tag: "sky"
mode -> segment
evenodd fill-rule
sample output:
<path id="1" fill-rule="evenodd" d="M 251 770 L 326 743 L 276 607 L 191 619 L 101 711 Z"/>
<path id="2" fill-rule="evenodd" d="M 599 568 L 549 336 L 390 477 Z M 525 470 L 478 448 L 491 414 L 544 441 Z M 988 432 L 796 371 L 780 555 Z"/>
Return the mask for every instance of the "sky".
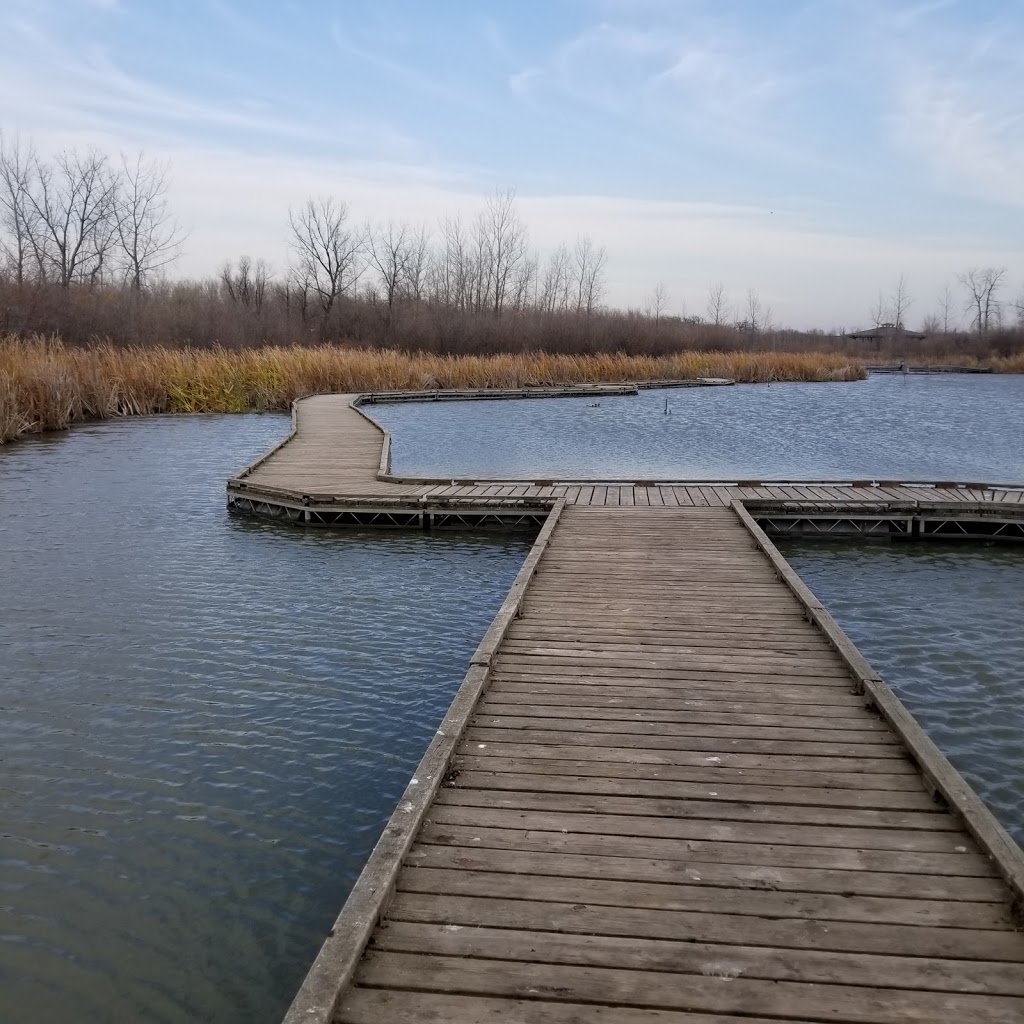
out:
<path id="1" fill-rule="evenodd" d="M 607 305 L 642 308 L 661 282 L 672 314 L 703 314 L 709 287 L 720 280 L 735 300 L 754 288 L 780 325 L 829 328 L 867 325 L 870 307 L 904 275 L 912 299 L 911 324 L 935 310 L 943 287 L 969 266 L 1007 266 L 1009 301 L 1024 283 L 1024 1 L 1004 0 L 440 0 L 0 0 L 0 130 L 32 139 L 43 153 L 89 145 L 171 161 L 171 205 L 189 232 L 177 275 L 204 276 L 240 254 L 266 258 L 278 271 L 287 266 L 287 210 L 318 194 L 348 201 L 356 221 L 404 220 L 434 226 L 446 215 L 472 216 L 490 191 L 511 187 L 539 254 L 585 233 L 608 249 Z"/>

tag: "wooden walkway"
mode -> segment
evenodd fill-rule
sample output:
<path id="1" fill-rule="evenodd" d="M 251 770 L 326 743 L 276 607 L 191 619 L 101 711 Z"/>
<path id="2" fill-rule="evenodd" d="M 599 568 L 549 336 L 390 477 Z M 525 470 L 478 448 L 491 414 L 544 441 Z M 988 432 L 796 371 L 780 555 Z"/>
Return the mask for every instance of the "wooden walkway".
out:
<path id="1" fill-rule="evenodd" d="M 395 895 L 335 1019 L 350 1024 L 508 1021 L 691 1024 L 759 1019 L 810 1021 L 1019 1022 L 1024 1020 L 1024 937 L 1014 930 L 1005 886 L 956 819 L 925 791 L 917 768 L 886 724 L 851 689 L 850 673 L 729 509 L 604 510 L 566 509 L 529 587 L 522 616 L 509 629 L 451 767 L 397 879 Z"/>
<path id="2" fill-rule="evenodd" d="M 285 492 L 306 496 L 346 496 L 478 498 L 564 498 L 571 504 L 628 507 L 722 507 L 737 499 L 786 500 L 828 502 L 891 502 L 896 501 L 995 502 L 1024 505 L 1024 489 L 953 486 L 923 487 L 893 482 L 880 486 L 783 483 L 737 486 L 709 483 L 607 482 L 572 482 L 428 480 L 390 475 L 390 440 L 384 431 L 352 404 L 359 395 L 318 395 L 295 403 L 293 437 L 235 476 L 229 483 L 266 492 Z"/>
<path id="3" fill-rule="evenodd" d="M 606 487 L 551 484 L 560 499 L 470 666 L 464 682 L 290 1010 L 286 1021 L 355 1024 L 824 1024 L 1023 1024 L 1024 940 L 1016 914 L 1024 891 L 1024 856 L 798 579 L 734 498 L 770 488 L 628 486 Z M 382 453 L 371 423 L 338 415 L 339 402 L 315 401 L 290 444 L 234 482 L 306 493 L 448 492 L 452 485 L 374 482 Z M 340 434 L 356 439 L 339 460 L 330 453 Z"/>

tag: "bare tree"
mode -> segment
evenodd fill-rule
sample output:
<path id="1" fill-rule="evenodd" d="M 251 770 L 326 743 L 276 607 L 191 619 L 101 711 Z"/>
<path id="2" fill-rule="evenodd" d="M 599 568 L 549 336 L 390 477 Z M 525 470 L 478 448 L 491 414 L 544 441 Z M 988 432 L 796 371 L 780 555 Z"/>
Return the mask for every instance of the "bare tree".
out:
<path id="1" fill-rule="evenodd" d="M 269 267 L 263 259 L 252 260 L 249 256 L 242 255 L 239 259 L 236 268 L 229 261 L 221 271 L 221 282 L 225 291 L 232 302 L 258 311 L 263 307 L 270 275 Z"/>
<path id="2" fill-rule="evenodd" d="M 726 323 L 730 315 L 731 307 L 724 284 L 720 281 L 712 285 L 709 289 L 706 305 L 706 312 L 708 321 L 715 326 L 721 326 Z"/>
<path id="3" fill-rule="evenodd" d="M 33 212 L 30 198 L 36 155 L 31 146 L 23 146 L 19 137 L 8 142 L 0 132 L 0 255 L 19 286 L 25 283 L 34 249 L 32 244 Z"/>
<path id="4" fill-rule="evenodd" d="M 122 153 L 119 181 L 114 193 L 114 208 L 117 242 L 126 282 L 132 290 L 139 291 L 153 275 L 180 257 L 185 235 L 178 223 L 169 212 L 166 198 L 168 190 L 168 164 L 146 161 L 140 152 L 132 162 Z"/>
<path id="5" fill-rule="evenodd" d="M 459 217 L 448 217 L 441 223 L 441 241 L 427 270 L 428 286 L 431 301 L 439 305 L 464 310 L 469 306 L 469 243 L 467 231 Z"/>
<path id="6" fill-rule="evenodd" d="M 887 302 L 882 292 L 880 290 L 876 301 L 869 310 L 869 314 L 873 327 L 878 328 L 889 321 L 889 311 Z"/>
<path id="7" fill-rule="evenodd" d="M 539 304 L 542 311 L 549 313 L 568 309 L 573 276 L 570 254 L 566 245 L 562 243 L 553 250 L 546 263 L 540 286 Z"/>
<path id="8" fill-rule="evenodd" d="M 75 280 L 84 280 L 94 283 L 101 279 L 114 236 L 114 202 L 117 180 L 110 170 L 106 156 L 94 149 L 81 154 L 74 150 L 58 154 L 52 167 L 36 157 L 34 164 L 36 188 L 28 194 L 36 228 L 32 233 L 32 244 L 43 274 L 66 288 Z"/>
<path id="9" fill-rule="evenodd" d="M 404 289 L 408 297 L 416 301 L 421 301 L 424 297 L 427 284 L 428 270 L 431 258 L 431 239 L 429 230 L 424 224 L 411 231 L 409 242 L 409 257 L 407 261 Z"/>
<path id="10" fill-rule="evenodd" d="M 941 333 L 948 335 L 955 330 L 960 318 L 954 319 L 955 302 L 952 290 L 947 281 L 939 294 L 938 305 L 938 313 L 936 318 L 937 330 L 941 330 Z"/>
<path id="11" fill-rule="evenodd" d="M 991 328 L 998 326 L 1001 314 L 1001 306 L 996 294 L 1004 282 L 1007 271 L 1005 267 L 997 268 L 992 266 L 984 268 L 973 267 L 958 276 L 958 280 L 967 291 L 968 297 L 964 308 L 971 316 L 973 329 L 981 336 L 985 336 Z"/>
<path id="12" fill-rule="evenodd" d="M 394 316 L 396 302 L 406 281 L 413 255 L 414 232 L 407 224 L 396 224 L 390 221 L 379 227 L 367 226 L 365 234 L 365 250 L 370 266 L 375 273 L 381 288 L 386 312 L 386 321 L 389 328 Z"/>
<path id="13" fill-rule="evenodd" d="M 666 285 L 663 281 L 659 281 L 656 285 L 652 293 L 648 302 L 648 315 L 652 316 L 656 325 L 660 323 L 661 318 L 668 307 L 669 295 Z"/>
<path id="14" fill-rule="evenodd" d="M 290 242 L 295 260 L 293 279 L 299 287 L 305 288 L 314 295 L 324 321 L 328 319 L 339 297 L 356 284 L 359 274 L 359 255 L 362 249 L 362 238 L 347 228 L 349 209 L 347 204 L 330 196 L 307 200 L 297 211 L 289 210 L 291 234 Z"/>
<path id="15" fill-rule="evenodd" d="M 604 292 L 605 284 L 604 277 L 607 264 L 607 255 L 604 246 L 596 247 L 589 235 L 577 236 L 573 254 L 573 265 L 576 314 L 591 315 L 599 304 Z"/>
<path id="16" fill-rule="evenodd" d="M 514 274 L 507 304 L 516 311 L 523 311 L 535 305 L 537 293 L 539 266 L 539 256 L 535 253 L 528 253 L 520 262 Z"/>
<path id="17" fill-rule="evenodd" d="M 893 326 L 902 329 L 905 325 L 905 318 L 913 301 L 908 292 L 904 275 L 900 275 L 892 290 L 885 296 L 880 290 L 877 300 L 870 308 L 869 313 L 874 328 Z"/>
<path id="18" fill-rule="evenodd" d="M 764 328 L 764 311 L 758 294 L 755 289 L 751 288 L 747 291 L 744 307 L 745 318 L 742 325 L 752 333 L 758 333 Z"/>
<path id="19" fill-rule="evenodd" d="M 890 295 L 889 302 L 889 310 L 891 321 L 898 328 L 903 328 L 906 315 L 913 301 L 908 292 L 904 275 L 901 274 Z"/>
<path id="20" fill-rule="evenodd" d="M 515 209 L 515 190 L 510 188 L 504 191 L 496 190 L 488 199 L 476 223 L 477 247 L 480 258 L 478 300 L 478 306 L 490 305 L 496 315 L 501 313 L 513 278 L 527 251 L 528 239 L 526 228 Z"/>
<path id="21" fill-rule="evenodd" d="M 1024 328 L 1024 287 L 1022 289 L 1013 303 L 1013 307 L 1015 315 L 1016 326 L 1019 330 Z"/>

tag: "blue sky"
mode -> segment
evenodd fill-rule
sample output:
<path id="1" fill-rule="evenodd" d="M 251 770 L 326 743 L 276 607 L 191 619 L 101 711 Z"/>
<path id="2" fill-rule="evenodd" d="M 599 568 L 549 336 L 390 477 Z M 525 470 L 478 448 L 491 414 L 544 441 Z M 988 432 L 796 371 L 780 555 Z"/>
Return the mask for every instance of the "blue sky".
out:
<path id="1" fill-rule="evenodd" d="M 191 232 L 181 273 L 207 273 L 243 251 L 284 267 L 287 207 L 314 193 L 333 193 L 351 202 L 355 217 L 435 222 L 446 213 L 470 214 L 495 186 L 515 186 L 537 250 L 586 232 L 609 249 L 609 303 L 641 306 L 658 281 L 664 281 L 673 311 L 702 312 L 708 285 L 721 279 L 736 297 L 754 287 L 782 323 L 827 326 L 863 324 L 872 301 L 903 272 L 915 299 L 912 321 L 932 310 L 942 284 L 975 263 L 1010 267 L 1009 300 L 1024 280 L 1024 2 L 1001 0 L 524 0 L 518 3 L 296 0 L 278 3 L 231 0 L 0 0 L 0 128 L 33 137 L 44 151 L 72 145 L 144 151 L 172 161 L 173 203 Z"/>

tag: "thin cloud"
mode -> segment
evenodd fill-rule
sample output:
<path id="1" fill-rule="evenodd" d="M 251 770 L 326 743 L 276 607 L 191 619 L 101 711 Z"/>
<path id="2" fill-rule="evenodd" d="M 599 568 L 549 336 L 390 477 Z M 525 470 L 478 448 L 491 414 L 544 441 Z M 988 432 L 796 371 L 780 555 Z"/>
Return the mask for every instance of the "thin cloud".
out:
<path id="1" fill-rule="evenodd" d="M 232 130 L 253 139 L 315 143 L 324 137 L 324 118 L 297 116 L 295 111 L 275 109 L 252 89 L 237 103 L 213 101 L 182 88 L 172 89 L 128 72 L 105 47 L 71 48 L 36 23 L 23 20 L 9 22 L 8 45 L 0 48 L 0 92 L 8 98 L 6 117 L 26 130 L 37 131 L 69 121 L 101 131 L 125 131 L 160 139 L 169 129 L 189 138 L 199 130 Z M 376 154 L 411 155 L 418 149 L 415 141 L 382 125 L 348 118 L 336 125 L 339 137 L 347 139 L 351 146 Z"/>
<path id="2" fill-rule="evenodd" d="M 951 191 L 1009 205 L 1024 206 L 1024 116 L 1021 112 L 1021 82 L 1024 78 L 1024 24 L 1019 17 L 969 24 L 942 14 L 954 11 L 951 5 L 937 3 L 916 7 L 913 22 L 901 33 L 892 33 L 892 19 L 884 13 L 875 31 L 889 84 L 891 109 L 886 120 L 893 143 L 906 155 L 921 162 L 936 183 Z M 885 60 L 903 50 L 903 59 L 886 67 Z"/>

